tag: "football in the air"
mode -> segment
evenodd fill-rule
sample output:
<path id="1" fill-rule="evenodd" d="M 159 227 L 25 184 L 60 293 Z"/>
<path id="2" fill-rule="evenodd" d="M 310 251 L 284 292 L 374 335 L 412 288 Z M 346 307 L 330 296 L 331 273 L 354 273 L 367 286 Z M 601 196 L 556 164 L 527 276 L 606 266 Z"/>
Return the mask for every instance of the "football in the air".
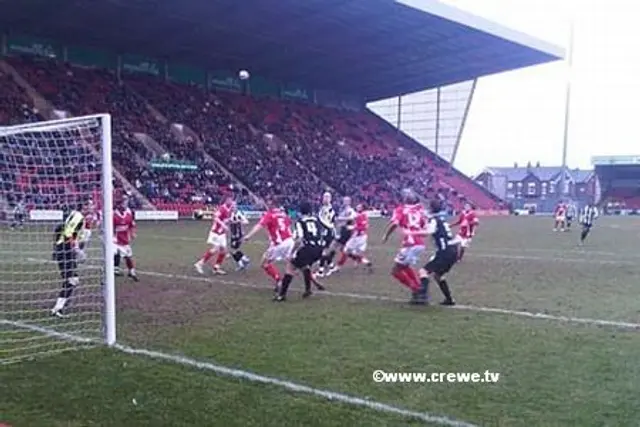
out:
<path id="1" fill-rule="evenodd" d="M 248 71 L 246 70 L 242 70 L 240 71 L 239 71 L 238 75 L 241 80 L 248 80 L 250 77 L 250 75 Z"/>

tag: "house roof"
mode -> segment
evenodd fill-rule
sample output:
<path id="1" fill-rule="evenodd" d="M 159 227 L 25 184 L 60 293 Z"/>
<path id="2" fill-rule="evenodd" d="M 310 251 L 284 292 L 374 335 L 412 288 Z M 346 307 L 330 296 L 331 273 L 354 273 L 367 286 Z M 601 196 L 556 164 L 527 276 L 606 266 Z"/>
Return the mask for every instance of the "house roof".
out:
<path id="1" fill-rule="evenodd" d="M 541 181 L 552 181 L 558 179 L 563 170 L 561 166 L 553 166 L 549 167 L 492 167 L 486 168 L 484 172 L 494 175 L 501 175 L 506 177 L 508 181 L 522 181 L 530 174 L 532 174 Z M 571 179 L 575 182 L 584 182 L 588 180 L 593 173 L 593 170 L 584 170 L 576 169 L 567 171 Z"/>
<path id="2" fill-rule="evenodd" d="M 564 56 L 563 49 L 433 0 L 184 0 L 179 3 L 173 0 L 75 0 L 69 1 L 37 0 L 1 1 L 0 30 L 13 35 L 30 35 L 48 38 L 66 44 L 106 49 L 118 53 L 133 53 L 207 68 L 232 70 L 249 69 L 253 74 L 282 82 L 298 83 L 313 89 L 325 89 L 356 95 L 367 102 L 469 80 L 487 75 L 557 60 Z"/>

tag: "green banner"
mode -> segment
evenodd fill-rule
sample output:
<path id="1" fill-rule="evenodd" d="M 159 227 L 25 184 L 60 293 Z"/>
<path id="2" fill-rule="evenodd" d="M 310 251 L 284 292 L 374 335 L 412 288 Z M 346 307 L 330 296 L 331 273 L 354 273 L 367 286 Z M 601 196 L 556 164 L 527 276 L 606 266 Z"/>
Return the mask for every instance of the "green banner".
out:
<path id="1" fill-rule="evenodd" d="M 142 56 L 130 54 L 126 54 L 122 56 L 122 71 L 132 73 L 140 73 L 149 74 L 155 76 L 164 76 L 164 67 L 161 61 Z"/>
<path id="2" fill-rule="evenodd" d="M 228 71 L 218 70 L 216 71 L 212 71 L 209 80 L 210 88 L 215 89 L 226 90 L 224 91 L 241 92 L 242 90 L 242 81 L 240 81 L 234 73 Z"/>
<path id="3" fill-rule="evenodd" d="M 184 65 L 168 63 L 168 78 L 174 82 L 184 84 L 193 84 L 202 86 L 206 86 L 206 70 Z"/>
<path id="4" fill-rule="evenodd" d="M 103 68 L 113 70 L 117 69 L 117 56 L 103 51 L 77 47 L 67 47 L 67 59 L 69 63 L 85 67 Z"/>
<path id="5" fill-rule="evenodd" d="M 280 89 L 278 84 L 259 76 L 250 78 L 252 79 L 249 82 L 249 89 L 251 94 L 261 96 L 269 96 L 278 97 L 280 93 Z"/>
<path id="6" fill-rule="evenodd" d="M 24 54 L 49 58 L 53 58 L 62 59 L 62 47 L 54 42 L 36 38 L 23 36 L 9 36 L 7 40 L 7 52 L 10 54 Z"/>
<path id="7" fill-rule="evenodd" d="M 190 171 L 197 171 L 198 169 L 197 165 L 190 163 L 186 162 L 172 161 L 167 162 L 161 161 L 151 161 L 150 165 L 152 169 L 162 169 Z"/>

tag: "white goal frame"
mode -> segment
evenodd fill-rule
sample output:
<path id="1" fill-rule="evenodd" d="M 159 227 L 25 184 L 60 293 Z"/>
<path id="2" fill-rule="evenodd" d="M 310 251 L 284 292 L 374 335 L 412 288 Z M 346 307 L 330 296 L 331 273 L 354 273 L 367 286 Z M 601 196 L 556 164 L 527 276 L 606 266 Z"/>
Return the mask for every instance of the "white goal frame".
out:
<path id="1" fill-rule="evenodd" d="M 102 216 L 103 220 L 102 237 L 103 252 L 104 256 L 103 263 L 103 297 L 104 301 L 103 320 L 104 343 L 109 346 L 116 345 L 116 307 L 114 261 L 113 228 L 113 182 L 112 143 L 112 120 L 110 114 L 97 114 L 63 119 L 30 123 L 26 124 L 0 127 L 0 136 L 7 136 L 24 132 L 35 132 L 58 131 L 69 128 L 73 129 L 74 124 L 82 124 L 92 120 L 99 120 L 101 132 L 100 152 L 95 156 L 101 158 L 101 170 Z M 51 336 L 65 339 L 64 335 L 52 330 Z M 68 339 L 76 338 L 71 334 Z M 89 147 L 95 152 L 95 147 Z M 78 336 L 78 340 L 84 339 Z M 32 328 L 25 326 L 28 330 Z"/>

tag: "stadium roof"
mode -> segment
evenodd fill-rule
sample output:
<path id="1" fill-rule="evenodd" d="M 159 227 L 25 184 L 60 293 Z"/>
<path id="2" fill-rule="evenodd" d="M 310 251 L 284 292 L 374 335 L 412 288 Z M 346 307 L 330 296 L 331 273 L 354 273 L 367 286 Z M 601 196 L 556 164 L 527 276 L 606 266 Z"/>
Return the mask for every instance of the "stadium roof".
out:
<path id="1" fill-rule="evenodd" d="M 66 44 L 103 48 L 119 53 L 136 53 L 216 69 L 250 69 L 254 75 L 261 75 L 285 82 L 296 82 L 317 89 L 329 89 L 358 95 L 369 101 L 459 82 L 486 75 L 556 60 L 565 54 L 560 48 L 433 0 L 224 0 L 102 0 L 0 0 L 0 28 L 13 34 L 26 34 L 50 38 Z"/>

